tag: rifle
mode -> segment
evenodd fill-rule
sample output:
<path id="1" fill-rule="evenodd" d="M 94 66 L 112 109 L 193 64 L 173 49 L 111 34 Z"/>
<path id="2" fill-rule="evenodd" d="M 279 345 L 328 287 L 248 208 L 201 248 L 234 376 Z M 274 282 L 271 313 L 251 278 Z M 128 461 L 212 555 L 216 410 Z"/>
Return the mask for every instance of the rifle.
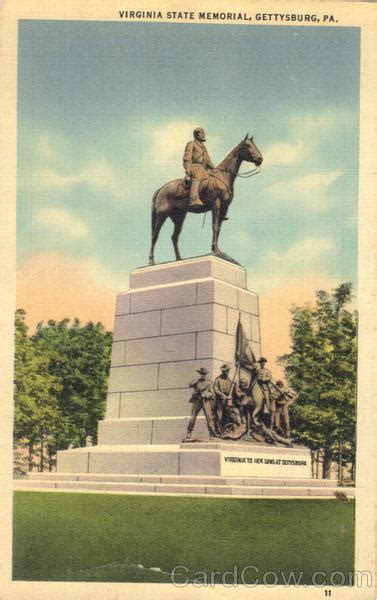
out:
<path id="1" fill-rule="evenodd" d="M 272 385 L 277 391 L 278 389 L 279 394 L 285 398 L 285 400 L 291 404 L 298 396 L 297 392 L 293 397 L 291 397 L 284 391 L 278 386 L 273 382 L 271 380 L 270 385 Z"/>
<path id="2" fill-rule="evenodd" d="M 231 384 L 230 393 L 229 391 L 230 400 L 227 401 L 227 406 L 231 407 L 232 406 L 233 406 L 232 398 L 236 377 L 238 372 L 239 374 L 240 367 L 239 362 L 236 367 L 236 370 L 233 378 Z"/>

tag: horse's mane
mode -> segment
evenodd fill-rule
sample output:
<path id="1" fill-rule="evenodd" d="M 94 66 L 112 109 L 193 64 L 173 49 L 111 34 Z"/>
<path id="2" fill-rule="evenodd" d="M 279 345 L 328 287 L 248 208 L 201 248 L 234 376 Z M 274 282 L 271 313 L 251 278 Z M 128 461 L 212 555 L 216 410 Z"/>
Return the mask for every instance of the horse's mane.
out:
<path id="1" fill-rule="evenodd" d="M 219 164 L 216 168 L 222 169 L 226 170 L 230 162 L 231 161 L 238 150 L 242 143 L 241 141 L 237 146 L 232 149 L 228 154 Z"/>

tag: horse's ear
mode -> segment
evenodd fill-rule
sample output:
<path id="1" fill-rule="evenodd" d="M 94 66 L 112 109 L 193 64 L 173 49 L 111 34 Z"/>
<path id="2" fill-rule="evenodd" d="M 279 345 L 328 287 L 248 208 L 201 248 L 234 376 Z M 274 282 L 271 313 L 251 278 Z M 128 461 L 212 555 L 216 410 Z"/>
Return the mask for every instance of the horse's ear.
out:
<path id="1" fill-rule="evenodd" d="M 253 137 L 255 136 L 251 135 L 249 139 L 252 141 L 253 141 Z"/>
<path id="2" fill-rule="evenodd" d="M 249 134 L 247 133 L 244 139 L 245 142 L 248 138 Z"/>

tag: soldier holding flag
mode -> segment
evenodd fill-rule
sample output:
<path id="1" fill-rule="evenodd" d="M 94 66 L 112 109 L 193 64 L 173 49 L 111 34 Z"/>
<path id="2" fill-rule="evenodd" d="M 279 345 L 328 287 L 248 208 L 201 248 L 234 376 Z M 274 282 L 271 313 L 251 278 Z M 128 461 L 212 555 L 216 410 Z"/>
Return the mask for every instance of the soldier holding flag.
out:
<path id="1" fill-rule="evenodd" d="M 254 370 L 256 362 L 255 356 L 251 347 L 250 343 L 247 339 L 239 316 L 236 333 L 236 343 L 235 360 L 238 370 L 242 367 L 250 372 Z"/>

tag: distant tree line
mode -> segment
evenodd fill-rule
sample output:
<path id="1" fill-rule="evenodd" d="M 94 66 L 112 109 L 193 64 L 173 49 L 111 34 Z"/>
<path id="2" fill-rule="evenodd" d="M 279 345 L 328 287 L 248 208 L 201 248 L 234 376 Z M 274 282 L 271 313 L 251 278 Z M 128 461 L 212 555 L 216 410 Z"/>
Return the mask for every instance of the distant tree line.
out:
<path id="1" fill-rule="evenodd" d="M 322 467 L 322 477 L 328 479 L 333 462 L 338 463 L 338 479 L 343 481 L 345 468 L 350 466 L 349 479 L 355 479 L 357 350 L 357 311 L 346 309 L 351 300 L 352 288 L 350 283 L 343 283 L 331 294 L 319 290 L 316 295 L 316 303 L 314 307 L 292 307 L 291 352 L 279 358 L 289 383 L 299 394 L 299 400 L 291 407 L 295 440 L 311 448 L 313 462 L 317 475 L 320 462 Z"/>
<path id="2" fill-rule="evenodd" d="M 101 323 L 81 325 L 78 319 L 58 321 L 50 320 L 46 323 L 39 323 L 34 334 L 30 336 L 25 321 L 25 310 L 17 309 L 15 319 L 15 408 L 14 441 L 16 449 L 16 469 L 22 470 L 22 447 L 27 449 L 28 470 L 32 470 L 35 465 L 41 471 L 53 467 L 57 450 L 66 449 L 69 445 L 84 446 L 89 435 L 96 442 L 98 421 L 104 416 L 107 387 L 107 380 L 110 364 L 112 334 L 106 331 Z"/>

